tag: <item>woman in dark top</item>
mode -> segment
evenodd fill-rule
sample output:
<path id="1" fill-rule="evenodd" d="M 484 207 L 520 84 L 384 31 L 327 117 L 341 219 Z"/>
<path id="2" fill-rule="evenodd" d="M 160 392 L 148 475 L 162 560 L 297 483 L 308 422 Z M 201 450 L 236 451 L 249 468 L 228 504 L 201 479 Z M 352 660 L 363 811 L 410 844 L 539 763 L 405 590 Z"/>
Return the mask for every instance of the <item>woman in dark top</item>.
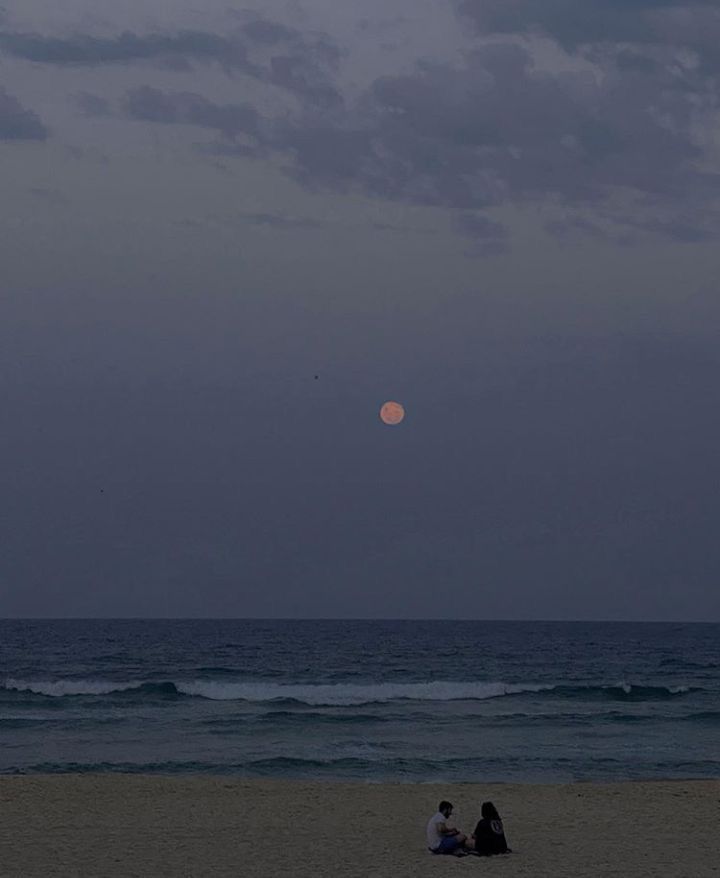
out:
<path id="1" fill-rule="evenodd" d="M 506 840 L 502 821 L 494 805 L 490 802 L 484 802 L 481 811 L 482 819 L 478 822 L 473 835 L 476 853 L 482 856 L 488 856 L 510 852 Z"/>

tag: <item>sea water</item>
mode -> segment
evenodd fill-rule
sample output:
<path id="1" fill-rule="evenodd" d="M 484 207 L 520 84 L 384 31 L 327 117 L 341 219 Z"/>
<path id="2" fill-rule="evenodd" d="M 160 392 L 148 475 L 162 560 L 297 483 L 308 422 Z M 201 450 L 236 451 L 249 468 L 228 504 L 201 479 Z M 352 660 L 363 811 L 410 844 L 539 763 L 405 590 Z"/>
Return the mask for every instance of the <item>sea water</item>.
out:
<path id="1" fill-rule="evenodd" d="M 239 776 L 418 781 L 552 781 L 720 776 L 720 624 L 357 621 L 159 620 L 4 620 L 0 624 L 0 773 L 97 771 L 231 774 Z"/>

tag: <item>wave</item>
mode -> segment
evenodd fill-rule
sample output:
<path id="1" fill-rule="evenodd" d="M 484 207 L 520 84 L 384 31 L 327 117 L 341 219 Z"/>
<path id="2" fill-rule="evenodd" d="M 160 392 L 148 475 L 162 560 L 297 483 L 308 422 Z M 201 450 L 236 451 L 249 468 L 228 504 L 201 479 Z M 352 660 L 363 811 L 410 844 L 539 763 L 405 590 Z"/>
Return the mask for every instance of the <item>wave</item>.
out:
<path id="1" fill-rule="evenodd" d="M 133 692 L 159 694 L 178 694 L 178 688 L 171 682 L 127 681 L 128 682 L 77 679 L 79 680 L 66 679 L 51 681 L 30 681 L 11 679 L 6 679 L 3 685 L 0 689 L 0 693 L 26 693 L 54 698 L 82 696 L 104 696 L 119 693 Z"/>
<path id="2" fill-rule="evenodd" d="M 631 701 L 663 700 L 676 698 L 694 692 L 701 691 L 700 687 L 680 686 L 648 685 L 634 684 L 623 681 L 614 684 L 583 684 L 571 686 L 562 684 L 551 687 L 552 693 L 558 697 Z"/>
<path id="3" fill-rule="evenodd" d="M 34 681 L 6 679 L 0 693 L 25 693 L 52 698 L 77 697 L 117 697 L 166 698 L 191 697 L 219 701 L 294 703 L 316 706 L 347 707 L 403 701 L 430 702 L 476 701 L 512 696 L 535 696 L 584 700 L 601 698 L 613 700 L 632 701 L 660 700 L 676 698 L 699 690 L 685 686 L 670 687 L 641 685 L 622 682 L 612 685 L 522 684 L 499 682 L 455 681 L 433 681 L 418 683 L 374 683 L 301 684 L 204 680 L 164 681 L 141 681 L 76 680 Z"/>
<path id="4" fill-rule="evenodd" d="M 124 684 L 110 682 L 82 680 L 30 681 L 7 679 L 4 684 L 3 689 L 9 692 L 24 692 L 51 697 L 59 697 L 85 695 L 105 695 L 115 692 L 139 688 L 141 684 L 128 683 Z"/>
<path id="5" fill-rule="evenodd" d="M 647 759 L 627 765 L 624 760 L 609 756 L 579 759 L 559 756 L 537 757 L 485 757 L 434 759 L 416 758 L 364 758 L 349 756 L 334 758 L 318 758 L 283 755 L 248 760 L 243 762 L 223 761 L 176 761 L 138 762 L 116 761 L 92 762 L 45 762 L 0 768 L 0 774 L 90 774 L 107 773 L 179 775 L 209 775 L 244 778 L 248 777 L 360 779 L 366 782 L 473 782 L 496 783 L 519 781 L 523 783 L 596 780 L 640 780 L 680 778 L 720 778 L 720 761 L 709 759 L 685 761 Z"/>
<path id="6" fill-rule="evenodd" d="M 391 718 L 380 713 L 373 714 L 350 712 L 327 713 L 317 710 L 289 710 L 270 710 L 266 712 L 241 714 L 228 717 L 216 717 L 204 720 L 200 724 L 211 732 L 223 734 L 227 731 L 232 732 L 240 728 L 263 726 L 297 726 L 304 727 L 308 725 L 339 725 L 343 727 L 362 725 L 375 725 L 389 722 Z"/>
<path id="7" fill-rule="evenodd" d="M 689 714 L 683 717 L 682 716 L 683 721 L 715 724 L 720 722 L 720 711 L 708 710 L 710 711 L 703 711 Z"/>
<path id="8" fill-rule="evenodd" d="M 0 717 L 0 729 L 12 729 L 10 730 L 31 728 L 46 724 L 49 720 L 45 717 L 23 716 L 10 716 L 6 717 Z"/>
<path id="9" fill-rule="evenodd" d="M 412 701 L 439 701 L 482 700 L 520 693 L 541 691 L 544 686 L 525 684 L 509 684 L 501 682 L 466 682 L 432 681 L 423 683 L 335 684 L 228 683 L 218 683 L 210 681 L 196 681 L 178 684 L 178 690 L 184 694 L 218 700 L 238 700 L 254 702 L 280 701 L 301 703 L 313 706 L 351 706 L 407 700 Z"/>
<path id="10" fill-rule="evenodd" d="M 30 681 L 7 679 L 0 691 L 29 693 L 54 698 L 73 696 L 103 696 L 128 693 L 177 695 L 203 698 L 216 701 L 277 702 L 292 702 L 316 706 L 351 706 L 402 700 L 433 701 L 482 700 L 516 694 L 539 692 L 550 687 L 528 684 L 434 681 L 423 683 L 337 684 L 289 684 L 258 682 L 222 682 L 210 680 L 190 680 L 173 682 L 80 680 Z"/>
<path id="11" fill-rule="evenodd" d="M 44 762 L 0 770 L 0 774 L 6 773 L 135 773 L 192 774 L 196 773 L 289 776 L 296 772 L 309 772 L 311 777 L 323 773 L 340 776 L 346 771 L 357 771 L 363 776 L 379 772 L 381 776 L 388 771 L 398 777 L 406 774 L 433 775 L 440 771 L 456 769 L 465 774 L 470 771 L 528 764 L 572 764 L 570 757 L 558 757 L 548 760 L 543 758 L 485 757 L 451 757 L 444 759 L 427 759 L 419 757 L 397 758 L 377 754 L 361 756 L 317 757 L 284 755 L 261 757 L 240 762 L 228 761 L 172 760 L 147 762 L 109 761 L 87 763 L 73 762 Z M 611 758 L 600 761 L 617 762 Z"/>
<path id="12" fill-rule="evenodd" d="M 720 668 L 720 663 L 713 661 L 699 661 L 687 659 L 679 657 L 663 658 L 659 663 L 661 667 L 671 667 L 680 668 L 684 670 L 690 669 L 697 670 L 714 670 Z"/>

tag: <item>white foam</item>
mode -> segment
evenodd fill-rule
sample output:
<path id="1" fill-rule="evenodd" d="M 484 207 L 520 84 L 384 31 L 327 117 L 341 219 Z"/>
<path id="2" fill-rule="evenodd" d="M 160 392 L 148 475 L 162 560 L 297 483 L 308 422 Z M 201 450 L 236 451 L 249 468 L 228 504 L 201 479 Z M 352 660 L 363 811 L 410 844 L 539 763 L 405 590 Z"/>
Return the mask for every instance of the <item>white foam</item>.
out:
<path id="1" fill-rule="evenodd" d="M 501 683 L 433 681 L 424 683 L 344 684 L 286 684 L 195 681 L 176 684 L 179 691 L 187 695 L 198 696 L 214 700 L 241 700 L 258 702 L 289 699 L 315 706 L 324 705 L 350 706 L 371 703 L 395 701 L 401 699 L 428 701 L 479 700 L 525 692 L 537 692 L 549 687 L 533 685 L 518 685 Z"/>
<path id="2" fill-rule="evenodd" d="M 13 690 L 55 697 L 86 695 L 105 695 L 117 691 L 123 691 L 140 688 L 142 682 L 123 682 L 80 680 L 37 681 L 28 681 L 12 679 L 5 679 L 4 688 L 8 690 Z"/>
<path id="3" fill-rule="evenodd" d="M 552 686 L 513 684 L 498 682 L 468 682 L 434 681 L 419 683 L 340 684 L 286 684 L 259 682 L 219 682 L 206 680 L 174 681 L 177 691 L 186 695 L 220 701 L 233 700 L 255 702 L 268 702 L 280 700 L 292 700 L 315 706 L 349 706 L 396 701 L 402 699 L 424 701 L 483 700 L 505 695 L 546 690 Z M 144 685 L 159 685 L 158 681 L 135 681 L 131 682 L 92 680 L 31 681 L 9 679 L 4 682 L 5 688 L 53 697 L 76 696 L 96 696 L 138 689 Z"/>
<path id="4" fill-rule="evenodd" d="M 687 693 L 691 691 L 690 687 L 686 685 L 670 686 L 630 683 L 621 679 L 615 686 L 607 685 L 600 686 L 601 689 L 621 689 L 626 695 L 630 695 L 639 690 L 654 690 L 658 692 L 666 691 L 668 694 L 675 695 Z M 591 683 L 580 688 L 595 688 Z"/>
<path id="5" fill-rule="evenodd" d="M 178 693 L 218 701 L 270 702 L 284 700 L 292 700 L 312 706 L 348 706 L 404 700 L 438 702 L 470 700 L 476 701 L 517 694 L 569 689 L 576 692 L 618 689 L 629 696 L 636 692 L 642 696 L 644 687 L 622 680 L 613 686 L 599 684 L 579 684 L 575 686 L 564 684 L 511 684 L 502 682 L 452 681 L 440 680 L 416 683 L 320 684 L 286 684 L 255 681 L 234 681 L 190 680 L 172 682 Z M 33 681 L 6 679 L 4 689 L 28 692 L 53 697 L 78 696 L 100 696 L 148 687 L 148 696 L 152 697 L 154 687 L 168 686 L 165 681 L 127 681 L 81 680 Z M 691 691 L 687 686 L 663 687 L 646 687 L 674 695 Z"/>

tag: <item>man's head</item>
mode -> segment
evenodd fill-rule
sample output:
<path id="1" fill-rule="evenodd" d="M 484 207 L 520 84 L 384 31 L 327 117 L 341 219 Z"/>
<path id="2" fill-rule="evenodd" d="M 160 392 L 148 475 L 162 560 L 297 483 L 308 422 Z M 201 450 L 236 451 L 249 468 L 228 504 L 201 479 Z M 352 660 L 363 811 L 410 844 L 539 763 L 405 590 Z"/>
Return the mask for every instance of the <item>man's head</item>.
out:
<path id="1" fill-rule="evenodd" d="M 453 805 L 449 802 L 444 800 L 440 802 L 437 810 L 447 818 L 449 817 L 453 810 Z"/>

